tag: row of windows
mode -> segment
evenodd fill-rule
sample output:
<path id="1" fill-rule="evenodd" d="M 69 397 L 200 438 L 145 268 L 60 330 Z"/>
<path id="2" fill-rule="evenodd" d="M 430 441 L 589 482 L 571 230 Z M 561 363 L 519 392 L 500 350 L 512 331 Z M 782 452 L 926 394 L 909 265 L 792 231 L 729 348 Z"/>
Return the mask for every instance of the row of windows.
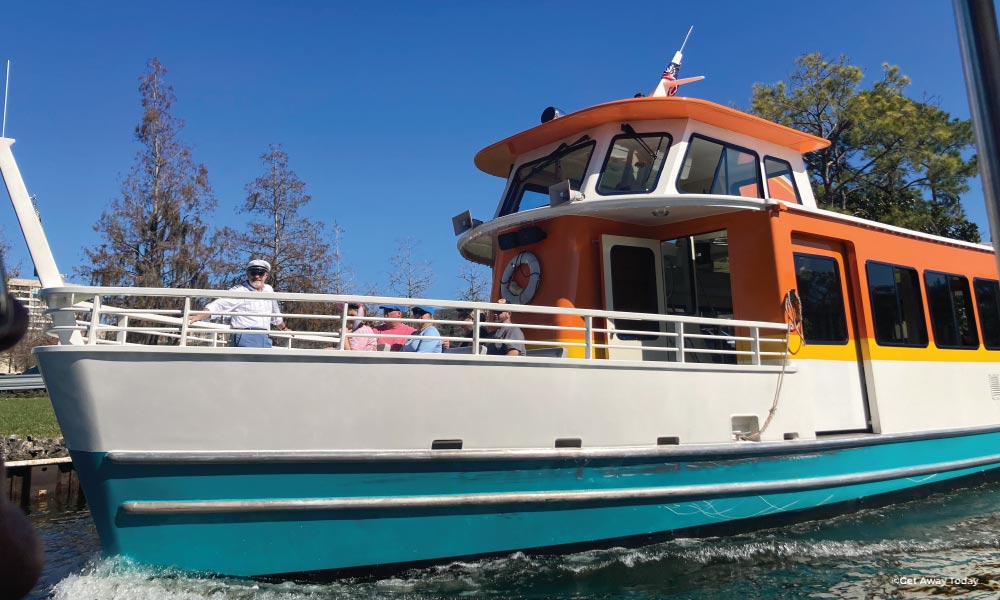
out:
<path id="1" fill-rule="evenodd" d="M 680 193 L 734 195 L 755 198 L 765 197 L 758 167 L 759 157 L 755 152 L 696 134 L 692 136 L 677 185 Z M 597 192 L 602 195 L 650 193 L 656 188 L 672 138 L 668 133 L 636 133 L 628 127 L 628 133 L 613 138 L 610 150 L 605 158 L 597 184 Z M 547 156 L 520 166 L 512 178 L 510 190 L 501 207 L 500 216 L 549 205 L 548 187 L 569 179 L 572 189 L 580 189 L 596 144 L 589 136 L 584 136 L 572 144 L 563 144 Z M 790 163 L 766 155 L 763 161 L 769 196 L 775 199 L 801 203 Z"/>
<path id="2" fill-rule="evenodd" d="M 923 290 L 926 296 L 935 343 L 938 348 L 979 349 L 981 331 L 983 345 L 988 349 L 1000 349 L 1000 281 L 989 279 L 974 278 L 971 292 L 968 278 L 962 275 L 925 270 Z M 929 340 L 919 275 L 915 268 L 872 261 L 868 261 L 866 268 L 876 343 L 881 345 L 927 347 Z M 844 301 L 838 264 L 832 257 L 795 253 L 794 258 L 798 291 L 802 305 L 804 336 L 809 343 L 843 344 L 848 341 Z M 977 327 L 973 305 L 974 300 L 978 309 L 979 323 Z"/>

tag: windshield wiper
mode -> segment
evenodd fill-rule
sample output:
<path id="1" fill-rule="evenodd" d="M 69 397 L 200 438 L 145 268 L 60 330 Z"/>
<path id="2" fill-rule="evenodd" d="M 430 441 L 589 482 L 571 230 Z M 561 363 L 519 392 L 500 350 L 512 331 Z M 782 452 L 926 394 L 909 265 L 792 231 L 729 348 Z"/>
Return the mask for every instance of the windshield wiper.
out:
<path id="1" fill-rule="evenodd" d="M 629 135 L 642 146 L 642 147 L 649 155 L 654 162 L 658 152 L 654 152 L 642 139 L 630 124 L 624 122 L 621 126 L 622 131 Z"/>
<path id="2" fill-rule="evenodd" d="M 550 165 L 555 159 L 560 157 L 562 153 L 581 144 L 590 140 L 590 136 L 586 134 L 571 144 L 562 143 L 553 151 L 541 159 L 537 165 L 525 176 L 519 180 L 518 184 L 522 183 L 528 180 L 543 169 Z"/>

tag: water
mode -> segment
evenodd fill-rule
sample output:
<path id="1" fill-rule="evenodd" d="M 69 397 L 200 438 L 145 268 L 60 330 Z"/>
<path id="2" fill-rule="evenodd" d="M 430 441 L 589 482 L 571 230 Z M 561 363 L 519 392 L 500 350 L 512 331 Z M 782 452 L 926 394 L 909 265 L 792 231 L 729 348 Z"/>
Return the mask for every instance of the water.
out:
<path id="1" fill-rule="evenodd" d="M 1000 484 L 993 484 L 830 519 L 723 538 L 681 539 L 637 549 L 613 549 L 558 556 L 529 556 L 519 552 L 505 557 L 444 565 L 377 580 L 347 580 L 324 584 L 270 583 L 169 571 L 135 565 L 121 559 L 100 557 L 96 532 L 87 511 L 39 513 L 32 517 L 46 545 L 46 571 L 31 598 L 65 600 L 238 600 L 406 599 L 481 598 L 569 599 L 573 598 L 630 599 L 929 598 L 996 599 L 1000 594 Z"/>

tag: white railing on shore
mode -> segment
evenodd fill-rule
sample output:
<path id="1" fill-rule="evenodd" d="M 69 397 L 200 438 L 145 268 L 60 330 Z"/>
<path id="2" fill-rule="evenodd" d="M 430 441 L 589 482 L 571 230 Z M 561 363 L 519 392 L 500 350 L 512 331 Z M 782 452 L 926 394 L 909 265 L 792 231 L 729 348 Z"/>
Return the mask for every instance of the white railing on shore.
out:
<path id="1" fill-rule="evenodd" d="M 277 347 L 316 349 L 346 349 L 351 338 L 383 336 L 353 332 L 346 326 L 357 318 L 347 316 L 347 303 L 359 303 L 376 312 L 381 305 L 432 306 L 436 311 L 432 322 L 442 335 L 420 339 L 439 339 L 447 345 L 468 344 L 462 351 L 474 355 L 484 354 L 482 328 L 519 327 L 525 335 L 528 355 L 565 356 L 588 359 L 620 359 L 679 363 L 694 362 L 726 362 L 746 365 L 779 364 L 787 355 L 788 327 L 783 323 L 597 310 L 373 296 L 241 292 L 233 291 L 72 286 L 46 289 L 41 293 L 49 300 L 49 313 L 71 313 L 73 325 L 55 325 L 48 330 L 51 335 L 79 332 L 85 345 L 118 345 L 149 344 L 208 347 L 226 346 L 230 335 L 244 330 L 205 321 L 190 323 L 191 316 L 202 315 L 225 319 L 235 313 L 210 313 L 199 307 L 214 298 L 275 299 L 290 311 L 280 313 L 288 330 L 268 332 Z M 513 324 L 491 323 L 486 316 L 492 311 L 511 311 Z M 369 315 L 361 318 L 367 322 L 403 322 L 417 327 L 418 318 L 393 319 Z M 469 324 L 455 316 L 462 311 L 472 314 L 472 333 L 463 334 L 460 328 Z M 137 298 L 158 308 L 120 308 L 134 302 Z M 273 317 L 277 314 L 239 312 L 244 316 Z M 390 335 L 395 338 L 412 338 L 417 336 Z"/>

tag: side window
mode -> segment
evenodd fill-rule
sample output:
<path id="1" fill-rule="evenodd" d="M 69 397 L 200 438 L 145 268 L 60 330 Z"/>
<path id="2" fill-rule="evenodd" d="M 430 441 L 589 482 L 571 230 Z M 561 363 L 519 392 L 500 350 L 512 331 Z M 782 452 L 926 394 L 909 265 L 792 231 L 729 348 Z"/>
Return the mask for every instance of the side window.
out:
<path id="1" fill-rule="evenodd" d="M 762 192 L 758 168 L 758 156 L 753 152 L 696 135 L 692 136 L 677 185 L 679 191 L 683 193 L 728 195 L 761 198 Z"/>
<path id="2" fill-rule="evenodd" d="M 548 156 L 525 164 L 517 168 L 508 194 L 503 203 L 499 216 L 505 215 L 549 205 L 548 188 L 569 178 L 573 189 L 579 190 L 595 146 L 593 140 L 569 146 L 561 146 Z"/>
<path id="3" fill-rule="evenodd" d="M 974 349 L 979 347 L 978 334 L 974 325 L 972 302 L 968 280 L 963 276 L 937 272 L 925 271 L 924 276 L 932 329 L 936 347 Z"/>
<path id="4" fill-rule="evenodd" d="M 1000 284 L 997 280 L 981 279 L 976 278 L 974 282 L 974 287 L 979 315 L 983 342 L 986 348 L 992 350 L 1000 350 Z"/>
<path id="5" fill-rule="evenodd" d="M 918 276 L 916 269 L 870 261 L 866 264 L 876 342 L 881 345 L 925 347 L 929 344 Z"/>
<path id="6" fill-rule="evenodd" d="M 846 344 L 848 340 L 847 326 L 841 278 L 837 261 L 830 257 L 795 253 L 794 258 L 797 286 L 802 305 L 803 333 L 807 342 L 813 344 Z"/>
<path id="7" fill-rule="evenodd" d="M 782 160 L 771 157 L 764 157 L 765 178 L 767 182 L 768 197 L 789 202 L 795 202 L 801 204 L 801 198 L 795 183 L 791 166 L 787 161 Z"/>
<path id="8" fill-rule="evenodd" d="M 671 140 L 670 134 L 660 133 L 616 136 L 605 160 L 597 187 L 598 193 L 605 195 L 634 193 L 648 193 L 654 190 L 658 181 Z"/>

